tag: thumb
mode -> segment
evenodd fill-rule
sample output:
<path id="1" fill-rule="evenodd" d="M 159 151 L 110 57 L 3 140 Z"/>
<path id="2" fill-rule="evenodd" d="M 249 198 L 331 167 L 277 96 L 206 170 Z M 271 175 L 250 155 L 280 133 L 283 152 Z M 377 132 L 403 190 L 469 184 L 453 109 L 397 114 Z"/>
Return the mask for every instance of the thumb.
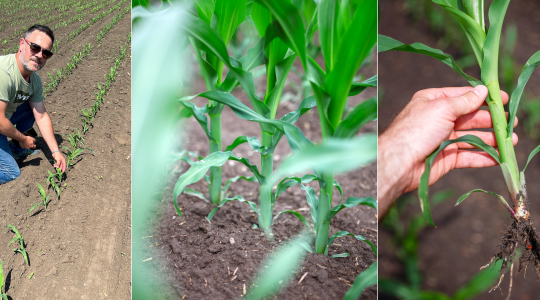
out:
<path id="1" fill-rule="evenodd" d="M 482 104 L 485 100 L 488 94 L 488 90 L 486 86 L 482 85 L 479 85 L 474 88 L 470 90 L 462 95 L 454 97 L 448 99 L 451 107 L 453 115 L 457 118 L 463 115 L 468 114 L 477 110 Z"/>

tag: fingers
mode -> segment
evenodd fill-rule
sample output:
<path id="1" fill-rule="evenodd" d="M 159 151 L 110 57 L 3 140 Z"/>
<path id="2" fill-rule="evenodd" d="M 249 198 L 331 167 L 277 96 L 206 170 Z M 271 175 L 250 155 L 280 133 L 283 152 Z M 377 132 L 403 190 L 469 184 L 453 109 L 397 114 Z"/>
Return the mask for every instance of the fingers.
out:
<path id="1" fill-rule="evenodd" d="M 482 85 L 479 85 L 467 92 L 459 96 L 452 97 L 445 99 L 451 110 L 451 114 L 457 119 L 461 116 L 471 113 L 477 110 L 482 104 L 488 95 L 488 88 Z"/>
<path id="2" fill-rule="evenodd" d="M 467 135 L 473 135 L 477 136 L 482 139 L 485 143 L 495 148 L 497 147 L 497 144 L 494 132 L 471 131 L 457 131 L 459 132 L 455 132 L 455 138 L 456 138 Z M 457 147 L 460 149 L 477 149 L 477 148 L 467 143 L 457 143 Z M 514 132 L 512 137 L 513 145 L 516 145 L 518 141 L 518 137 Z"/>
<path id="3" fill-rule="evenodd" d="M 498 165 L 498 164 L 488 153 L 484 152 L 469 151 L 463 150 L 458 150 L 457 152 L 455 168 L 477 168 L 490 167 Z"/>
<path id="4" fill-rule="evenodd" d="M 439 98 L 451 98 L 460 96 L 472 90 L 474 87 L 469 86 L 465 87 L 455 87 L 435 88 L 422 90 L 416 93 L 412 98 L 421 97 L 426 98 L 432 100 Z M 501 96 L 503 104 L 507 103 L 509 99 L 509 95 L 505 92 L 501 90 Z M 487 103 L 484 101 L 481 105 L 487 106 Z"/>
<path id="5" fill-rule="evenodd" d="M 464 115 L 460 117 L 455 121 L 455 125 L 454 130 L 467 130 L 477 128 L 493 128 L 492 120 L 490 112 L 486 110 L 477 110 L 477 111 Z M 518 122 L 517 116 L 514 123 L 514 128 Z M 507 118 L 509 113 L 506 113 Z"/>

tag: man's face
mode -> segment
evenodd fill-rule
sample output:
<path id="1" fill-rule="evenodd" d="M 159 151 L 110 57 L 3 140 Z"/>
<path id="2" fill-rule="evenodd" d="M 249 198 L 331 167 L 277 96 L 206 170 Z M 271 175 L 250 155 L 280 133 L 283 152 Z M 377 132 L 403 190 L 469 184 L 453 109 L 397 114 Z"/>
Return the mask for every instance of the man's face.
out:
<path id="1" fill-rule="evenodd" d="M 35 72 L 41 69 L 45 64 L 47 60 L 43 55 L 42 51 L 37 53 L 31 49 L 29 43 L 33 43 L 39 45 L 43 49 L 52 50 L 52 40 L 44 33 L 40 31 L 36 30 L 26 37 L 26 41 L 23 39 L 21 39 L 20 44 L 20 62 L 24 69 L 31 72 Z"/>

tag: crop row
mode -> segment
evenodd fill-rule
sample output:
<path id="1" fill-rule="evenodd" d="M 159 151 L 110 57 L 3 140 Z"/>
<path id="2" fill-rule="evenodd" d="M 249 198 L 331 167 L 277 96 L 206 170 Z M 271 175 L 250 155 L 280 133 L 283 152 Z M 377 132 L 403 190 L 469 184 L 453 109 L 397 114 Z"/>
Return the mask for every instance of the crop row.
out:
<path id="1" fill-rule="evenodd" d="M 110 29 L 127 13 L 130 12 L 131 7 L 126 7 L 123 12 L 122 12 L 114 18 L 113 18 L 109 24 L 108 24 L 98 33 L 97 38 L 97 42 L 99 43 Z"/>
<path id="2" fill-rule="evenodd" d="M 67 76 L 72 74 L 73 70 L 77 68 L 78 64 L 81 62 L 83 58 L 89 55 L 91 48 L 92 50 L 92 46 L 89 42 L 82 51 L 74 55 L 67 64 L 67 66 L 57 71 L 56 75 L 52 75 L 48 72 L 48 76 L 50 80 L 43 92 L 44 98 L 50 92 L 55 90 L 61 81 L 67 77 Z"/>
<path id="3" fill-rule="evenodd" d="M 74 31 L 68 36 L 67 41 L 71 40 L 78 35 L 83 31 L 93 24 L 101 19 L 105 16 L 109 14 L 113 11 L 117 9 L 119 10 L 121 5 L 126 2 L 128 1 L 126 0 L 119 2 L 118 4 L 113 7 L 108 10 L 110 11 L 105 11 L 103 12 L 86 23 L 82 25 Z"/>

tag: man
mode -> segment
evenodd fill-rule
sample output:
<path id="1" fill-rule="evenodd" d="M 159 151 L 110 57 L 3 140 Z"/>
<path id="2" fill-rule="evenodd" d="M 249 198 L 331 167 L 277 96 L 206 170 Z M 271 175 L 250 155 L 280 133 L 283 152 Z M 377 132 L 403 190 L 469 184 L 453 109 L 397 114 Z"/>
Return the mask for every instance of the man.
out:
<path id="1" fill-rule="evenodd" d="M 52 30 L 46 26 L 34 25 L 27 30 L 19 45 L 18 53 L 4 56 L 0 56 L 0 184 L 14 180 L 21 174 L 16 161 L 22 160 L 28 156 L 37 154 L 40 150 L 31 150 L 36 148 L 35 139 L 27 132 L 32 129 L 35 121 L 55 160 L 55 166 L 65 171 L 66 166 L 65 159 L 59 150 L 54 134 L 52 124 L 43 102 L 41 79 L 35 72 L 41 69 L 53 54 L 51 50 L 54 42 L 54 36 Z M 12 139 L 11 143 L 8 143 L 7 137 Z"/>

